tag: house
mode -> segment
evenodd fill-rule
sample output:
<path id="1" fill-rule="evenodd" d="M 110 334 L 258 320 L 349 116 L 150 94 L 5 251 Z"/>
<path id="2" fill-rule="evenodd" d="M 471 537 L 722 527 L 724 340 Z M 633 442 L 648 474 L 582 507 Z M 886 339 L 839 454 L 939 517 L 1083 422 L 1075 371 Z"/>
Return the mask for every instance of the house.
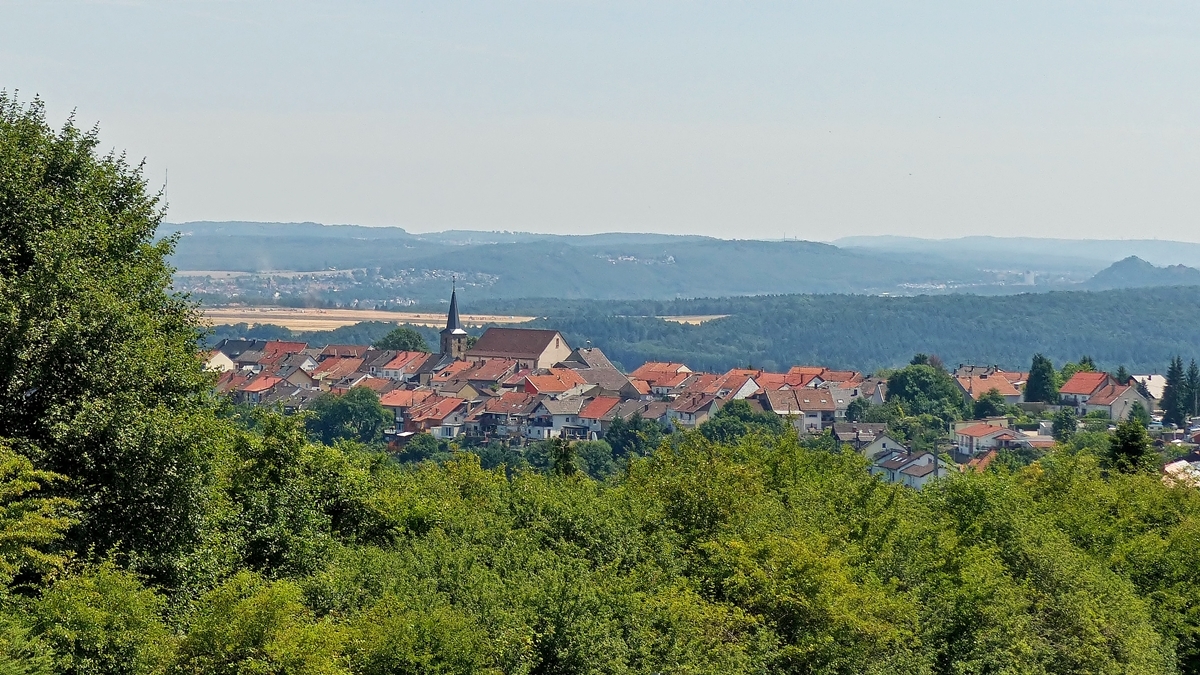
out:
<path id="1" fill-rule="evenodd" d="M 739 400 L 749 398 L 761 389 L 755 379 L 762 371 L 743 369 L 732 369 L 717 381 L 715 395 L 726 400 Z"/>
<path id="2" fill-rule="evenodd" d="M 526 438 L 543 439 L 557 437 L 576 439 L 583 439 L 587 437 L 587 427 L 579 421 L 579 415 L 583 408 L 585 400 L 579 397 L 568 397 L 560 399 L 542 398 L 534 409 L 530 416 L 530 421 L 526 428 Z"/>
<path id="3" fill-rule="evenodd" d="M 236 396 L 236 392 L 256 375 L 248 371 L 233 370 L 224 372 L 219 377 L 213 389 L 219 394 L 228 394 Z"/>
<path id="4" fill-rule="evenodd" d="M 631 382 L 630 378 L 619 371 L 603 353 L 599 348 L 590 347 L 576 348 L 569 357 L 555 366 L 559 368 L 568 368 L 574 371 L 588 384 L 597 386 L 599 395 L 621 398 L 639 398 L 641 394 L 637 387 Z"/>
<path id="5" fill-rule="evenodd" d="M 963 426 L 955 430 L 956 445 L 957 451 L 961 454 L 971 456 L 977 455 L 992 449 L 1016 447 L 1020 444 L 1021 436 L 1007 427 L 993 424 L 977 423 Z"/>
<path id="6" fill-rule="evenodd" d="M 860 396 L 870 401 L 871 405 L 881 405 L 886 402 L 887 390 L 887 384 L 886 379 L 872 376 L 864 379 L 859 386 Z"/>
<path id="7" fill-rule="evenodd" d="M 520 368 L 539 369 L 547 369 L 571 356 L 572 350 L 558 331 L 547 330 L 489 327 L 472 347 L 464 353 L 467 361 L 479 361 L 491 359 L 509 359 L 517 361 Z"/>
<path id="8" fill-rule="evenodd" d="M 235 396 L 235 401 L 243 403 L 260 403 L 265 395 L 279 385 L 284 382 L 281 378 L 275 376 L 263 374 L 258 374 L 237 389 Z"/>
<path id="9" fill-rule="evenodd" d="M 835 423 L 836 401 L 828 390 L 804 387 L 799 389 L 765 391 L 759 398 L 764 408 L 782 416 L 792 418 L 793 426 L 801 433 L 819 434 Z"/>
<path id="10" fill-rule="evenodd" d="M 591 438 L 599 438 L 607 429 L 613 418 L 608 416 L 621 402 L 620 398 L 607 396 L 598 396 L 589 400 L 580 411 L 579 416 L 580 424 L 586 427 Z"/>
<path id="11" fill-rule="evenodd" d="M 1149 375 L 1136 375 L 1132 378 L 1143 387 L 1150 395 L 1155 400 L 1161 400 L 1166 384 L 1166 379 L 1163 375 L 1157 374 Z"/>
<path id="12" fill-rule="evenodd" d="M 209 371 L 222 372 L 222 373 L 236 370 L 237 366 L 231 358 L 219 350 L 212 350 L 206 354 L 204 362 L 204 369 Z"/>
<path id="13" fill-rule="evenodd" d="M 630 377 L 636 379 L 644 380 L 652 385 L 658 379 L 683 373 L 691 373 L 692 371 L 685 365 L 681 363 L 665 362 L 647 362 L 630 373 Z"/>
<path id="14" fill-rule="evenodd" d="M 872 441 L 861 446 L 858 450 L 865 458 L 872 461 L 883 454 L 898 452 L 909 452 L 908 447 L 886 434 L 881 433 L 875 437 Z"/>
<path id="15" fill-rule="evenodd" d="M 586 386 L 586 381 L 573 370 L 565 368 L 551 368 L 541 374 L 532 374 L 525 377 L 524 392 L 532 394 L 563 394 L 577 387 Z"/>
<path id="16" fill-rule="evenodd" d="M 422 365 L 426 363 L 433 356 L 429 353 L 416 351 L 399 351 L 394 353 L 392 359 L 378 367 L 377 375 L 387 378 L 407 382 L 417 381 L 418 372 Z"/>
<path id="17" fill-rule="evenodd" d="M 461 433 L 466 416 L 468 404 L 466 400 L 452 397 L 441 397 L 435 395 L 410 408 L 407 412 L 403 431 L 414 433 L 429 433 L 438 438 L 446 439 L 455 438 Z"/>
<path id="18" fill-rule="evenodd" d="M 1110 385 L 1117 384 L 1114 377 L 1102 372 L 1077 372 L 1059 389 L 1061 405 L 1073 407 L 1079 416 L 1086 415 L 1088 399 Z"/>
<path id="19" fill-rule="evenodd" d="M 318 361 L 323 361 L 330 358 L 349 358 L 362 359 L 370 348 L 369 346 L 361 345 L 337 345 L 331 344 L 325 346 L 319 353 Z"/>
<path id="20" fill-rule="evenodd" d="M 360 358 L 331 356 L 323 359 L 310 375 L 317 383 L 319 388 L 326 391 L 334 384 L 346 377 L 358 371 L 364 360 Z"/>
<path id="21" fill-rule="evenodd" d="M 832 435 L 841 443 L 850 444 L 857 450 L 874 441 L 876 437 L 886 433 L 887 423 L 835 422 L 832 426 Z"/>
<path id="22" fill-rule="evenodd" d="M 510 359 L 489 359 L 489 360 L 477 363 L 471 368 L 460 374 L 460 378 L 465 380 L 478 391 L 493 390 L 499 390 L 502 382 L 517 371 L 518 367 L 517 361 Z"/>
<path id="23" fill-rule="evenodd" d="M 540 402 L 537 396 L 520 392 L 505 392 L 498 396 L 490 398 L 469 415 L 466 422 L 470 434 L 475 436 L 494 437 L 516 437 L 524 435 L 524 430 L 531 415 Z"/>
<path id="24" fill-rule="evenodd" d="M 883 454 L 873 462 L 870 471 L 871 475 L 879 477 L 888 482 L 901 484 L 919 490 L 934 479 L 947 476 L 958 471 L 954 466 L 928 452 L 912 454 L 904 450 Z"/>
<path id="25" fill-rule="evenodd" d="M 995 390 L 1002 396 L 1007 405 L 1015 405 L 1020 403 L 1022 394 L 1010 380 L 994 370 L 992 373 L 985 372 L 966 375 L 958 375 L 954 378 L 968 405 L 972 405 L 988 392 Z"/>
<path id="26" fill-rule="evenodd" d="M 1091 394 L 1084 405 L 1087 413 L 1098 412 L 1107 415 L 1109 419 L 1118 421 L 1127 419 L 1132 411 L 1135 404 L 1140 403 L 1148 414 L 1152 409 L 1152 403 L 1138 391 L 1137 387 L 1127 384 L 1118 384 L 1113 380 Z"/>
<path id="27" fill-rule="evenodd" d="M 407 412 L 415 406 L 434 396 L 434 392 L 428 389 L 397 389 L 385 393 L 380 398 L 380 404 L 386 409 L 392 412 L 398 428 L 403 428 Z"/>
<path id="28" fill-rule="evenodd" d="M 721 401 L 714 395 L 701 393 L 681 396 L 667 404 L 667 417 L 670 424 L 681 427 L 693 428 L 701 424 L 705 421 L 721 407 Z"/>

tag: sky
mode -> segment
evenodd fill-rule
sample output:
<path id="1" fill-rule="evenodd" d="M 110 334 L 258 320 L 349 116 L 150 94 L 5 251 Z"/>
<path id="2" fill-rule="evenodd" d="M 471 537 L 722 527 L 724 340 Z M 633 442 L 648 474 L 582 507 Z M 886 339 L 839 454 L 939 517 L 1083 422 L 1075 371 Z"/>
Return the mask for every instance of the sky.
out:
<path id="1" fill-rule="evenodd" d="M 0 87 L 24 100 L 41 97 L 56 127 L 73 111 L 79 126 L 99 125 L 104 146 L 144 159 L 151 186 L 166 186 L 169 220 L 307 221 L 398 226 L 418 232 L 456 228 L 571 233 L 640 231 L 750 238 L 835 239 L 842 236 L 884 234 L 941 238 L 974 235 L 1200 240 L 1200 4 L 1192 2 L 721 2 L 640 0 L 511 2 L 110 1 L 0 0 Z"/>

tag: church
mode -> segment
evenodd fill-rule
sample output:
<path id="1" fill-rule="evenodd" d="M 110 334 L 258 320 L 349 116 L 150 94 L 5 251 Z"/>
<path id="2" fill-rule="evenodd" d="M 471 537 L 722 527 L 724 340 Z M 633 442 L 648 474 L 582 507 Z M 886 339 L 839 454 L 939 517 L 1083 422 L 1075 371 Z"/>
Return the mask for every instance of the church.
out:
<path id="1" fill-rule="evenodd" d="M 458 360 L 481 362 L 493 359 L 509 359 L 517 362 L 519 368 L 532 370 L 547 369 L 569 358 L 573 351 L 559 331 L 554 330 L 488 327 L 473 346 L 468 347 L 468 335 L 460 321 L 456 289 L 453 289 L 445 328 L 440 333 L 440 353 L 439 366 Z"/>

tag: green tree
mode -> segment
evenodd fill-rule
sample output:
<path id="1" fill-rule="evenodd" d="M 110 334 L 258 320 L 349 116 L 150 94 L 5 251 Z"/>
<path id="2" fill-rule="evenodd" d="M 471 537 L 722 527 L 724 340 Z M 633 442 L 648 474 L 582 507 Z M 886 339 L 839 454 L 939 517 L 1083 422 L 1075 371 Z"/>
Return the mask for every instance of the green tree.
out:
<path id="1" fill-rule="evenodd" d="M 1030 402 L 1041 402 L 1054 404 L 1058 402 L 1059 398 L 1055 372 L 1052 362 L 1041 353 L 1034 355 L 1025 391 L 1025 401 Z"/>
<path id="2" fill-rule="evenodd" d="M 1123 364 L 1118 367 L 1117 372 L 1113 374 L 1114 379 L 1119 383 L 1123 385 L 1128 383 L 1132 376 Z"/>
<path id="3" fill-rule="evenodd" d="M 855 422 L 864 421 L 864 418 L 868 413 L 872 406 L 871 400 L 865 397 L 861 397 L 853 400 L 848 404 L 846 414 L 846 420 L 850 422 Z"/>
<path id="4" fill-rule="evenodd" d="M 408 326 L 401 326 L 396 328 L 383 337 L 373 343 L 373 347 L 382 350 L 416 351 L 428 353 L 430 350 L 426 341 L 420 333 Z"/>
<path id="5" fill-rule="evenodd" d="M 979 397 L 975 402 L 973 411 L 975 419 L 981 419 L 989 417 L 993 417 L 1005 414 L 1008 406 L 1004 396 L 995 387 Z"/>
<path id="6" fill-rule="evenodd" d="M 611 446 L 604 439 L 594 441 L 581 441 L 574 444 L 575 455 L 584 473 L 594 479 L 602 480 L 617 473 L 617 466 Z"/>
<path id="7" fill-rule="evenodd" d="M 1065 443 L 1071 440 L 1078 428 L 1078 420 L 1074 409 L 1067 407 L 1062 407 L 1055 415 L 1053 419 L 1053 434 L 1056 441 L 1060 443 Z"/>
<path id="8" fill-rule="evenodd" d="M 645 456 L 657 448 L 662 441 L 664 433 L 662 426 L 657 421 L 643 418 L 640 413 L 635 413 L 627 420 L 617 417 L 613 421 L 604 435 L 604 440 L 609 443 L 615 458 L 623 458 L 629 456 Z"/>
<path id="9" fill-rule="evenodd" d="M 429 460 L 436 460 L 448 458 L 449 454 L 449 449 L 444 442 L 440 442 L 430 434 L 422 432 L 414 435 L 406 442 L 398 458 L 402 462 L 417 462 Z"/>
<path id="10" fill-rule="evenodd" d="M 1171 360 L 1166 376 L 1166 381 L 1161 402 L 1163 413 L 1163 423 L 1170 424 L 1183 425 L 1187 414 L 1187 408 L 1185 399 L 1187 395 L 1186 390 L 1187 385 L 1182 360 L 1178 355 Z"/>
<path id="11" fill-rule="evenodd" d="M 749 434 L 758 433 L 778 435 L 786 432 L 787 425 L 779 415 L 766 411 L 755 411 L 746 400 L 734 400 L 728 402 L 697 428 L 703 436 L 713 442 L 732 443 Z"/>
<path id="12" fill-rule="evenodd" d="M 1200 367 L 1193 358 L 1189 365 L 1184 381 L 1184 386 L 1180 388 L 1183 393 L 1182 399 L 1182 406 L 1187 412 L 1187 416 L 1195 416 L 1200 415 Z"/>
<path id="13" fill-rule="evenodd" d="M 212 443 L 218 435 L 207 400 L 211 381 L 197 356 L 202 328 L 196 306 L 171 292 L 172 270 L 165 261 L 175 240 L 155 240 L 163 215 L 157 196 L 149 194 L 141 167 L 129 165 L 121 155 L 100 155 L 97 131 L 83 132 L 69 122 L 57 133 L 48 126 L 40 101 L 26 106 L 0 92 L 0 319 L 0 429 L 37 467 L 66 477 L 51 490 L 80 504 L 80 522 L 67 536 L 74 549 L 104 554 L 118 547 L 159 579 L 172 576 L 180 559 L 200 541 Z"/>
<path id="14" fill-rule="evenodd" d="M 1124 473 L 1151 472 L 1157 469 L 1150 439 L 1144 426 L 1137 420 L 1130 419 L 1118 423 L 1117 428 L 1110 440 L 1107 455 L 1108 462 L 1111 467 Z"/>
<path id="15" fill-rule="evenodd" d="M 564 438 L 559 437 L 550 439 L 549 445 L 551 469 L 554 474 L 561 476 L 576 476 L 579 472 L 576 454 L 571 442 Z"/>
<path id="16" fill-rule="evenodd" d="M 1152 420 L 1150 413 L 1140 401 L 1136 401 L 1131 408 L 1128 417 L 1128 419 L 1138 422 L 1144 428 L 1148 428 Z"/>
<path id="17" fill-rule="evenodd" d="M 118 569 L 109 562 L 87 570 L 81 575 L 55 583 L 33 606 L 36 632 L 52 647 L 57 672 L 126 675 L 147 675 L 165 672 L 174 655 L 177 644 L 174 636 L 164 623 L 165 599 L 151 589 L 145 588 L 135 576 Z"/>
<path id="18" fill-rule="evenodd" d="M 901 402 L 909 414 L 930 414 L 948 420 L 961 418 L 964 411 L 964 398 L 961 390 L 950 375 L 943 370 L 927 365 L 910 365 L 893 373 L 888 380 L 887 400 Z"/>
<path id="19" fill-rule="evenodd" d="M 380 440 L 383 430 L 394 423 L 394 416 L 380 404 L 379 395 L 367 387 L 355 387 L 343 395 L 327 393 L 314 400 L 310 408 L 312 414 L 305 422 L 311 434 L 329 445 L 340 440 L 352 440 L 364 443 L 373 443 Z"/>
<path id="20" fill-rule="evenodd" d="M 0 438 L 0 588 L 7 587 L 18 574 L 51 572 L 60 569 L 66 558 L 57 548 L 72 522 L 68 514 L 74 503 L 63 498 L 42 496 L 45 487 L 61 480 L 61 476 L 49 472 L 35 470 L 29 459 L 12 451 L 4 440 Z"/>

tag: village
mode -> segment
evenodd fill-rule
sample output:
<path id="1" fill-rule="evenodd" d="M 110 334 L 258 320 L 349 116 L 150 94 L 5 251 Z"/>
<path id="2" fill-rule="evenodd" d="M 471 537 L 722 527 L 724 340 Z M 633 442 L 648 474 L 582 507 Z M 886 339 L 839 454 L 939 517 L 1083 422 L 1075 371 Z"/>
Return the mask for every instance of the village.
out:
<path id="1" fill-rule="evenodd" d="M 471 340 L 459 317 L 457 294 L 453 292 L 438 353 L 378 349 L 363 345 L 328 345 L 311 349 L 305 342 L 226 339 L 207 355 L 206 368 L 220 372 L 216 390 L 236 403 L 278 407 L 290 414 L 304 409 L 320 396 L 345 394 L 357 386 L 372 390 L 395 421 L 384 433 L 384 441 L 395 450 L 419 434 L 470 446 L 498 441 L 514 445 L 559 438 L 574 441 L 603 439 L 614 421 L 650 420 L 669 431 L 696 429 L 731 401 L 743 401 L 755 412 L 776 414 L 804 438 L 827 434 L 864 455 L 879 478 L 919 489 L 929 481 L 956 472 L 985 469 L 1002 450 L 1044 450 L 1054 446 L 1055 439 L 1050 420 L 1018 428 L 1011 416 L 999 415 L 954 422 L 946 431 L 948 446 L 943 452 L 917 451 L 888 434 L 888 424 L 858 421 L 847 414 L 856 405 L 882 405 L 887 399 L 887 379 L 851 371 L 799 365 L 781 373 L 741 367 L 722 373 L 693 372 L 685 363 L 648 362 L 625 374 L 595 346 L 572 347 L 559 331 L 489 326 L 477 340 Z M 1150 412 L 1162 388 L 1162 376 L 1142 376 L 1123 382 L 1104 372 L 1077 372 L 1061 386 L 1058 409 L 1067 408 L 1082 419 L 1125 420 L 1137 406 Z M 968 407 L 986 395 L 1002 398 L 1005 404 L 1044 412 L 1048 405 L 1023 401 L 1028 372 L 1008 372 L 993 366 L 959 365 L 951 374 Z M 1182 430 L 1159 433 L 1177 444 L 1196 442 L 1200 434 Z M 1198 467 L 1176 465 L 1167 470 L 1192 474 Z"/>

